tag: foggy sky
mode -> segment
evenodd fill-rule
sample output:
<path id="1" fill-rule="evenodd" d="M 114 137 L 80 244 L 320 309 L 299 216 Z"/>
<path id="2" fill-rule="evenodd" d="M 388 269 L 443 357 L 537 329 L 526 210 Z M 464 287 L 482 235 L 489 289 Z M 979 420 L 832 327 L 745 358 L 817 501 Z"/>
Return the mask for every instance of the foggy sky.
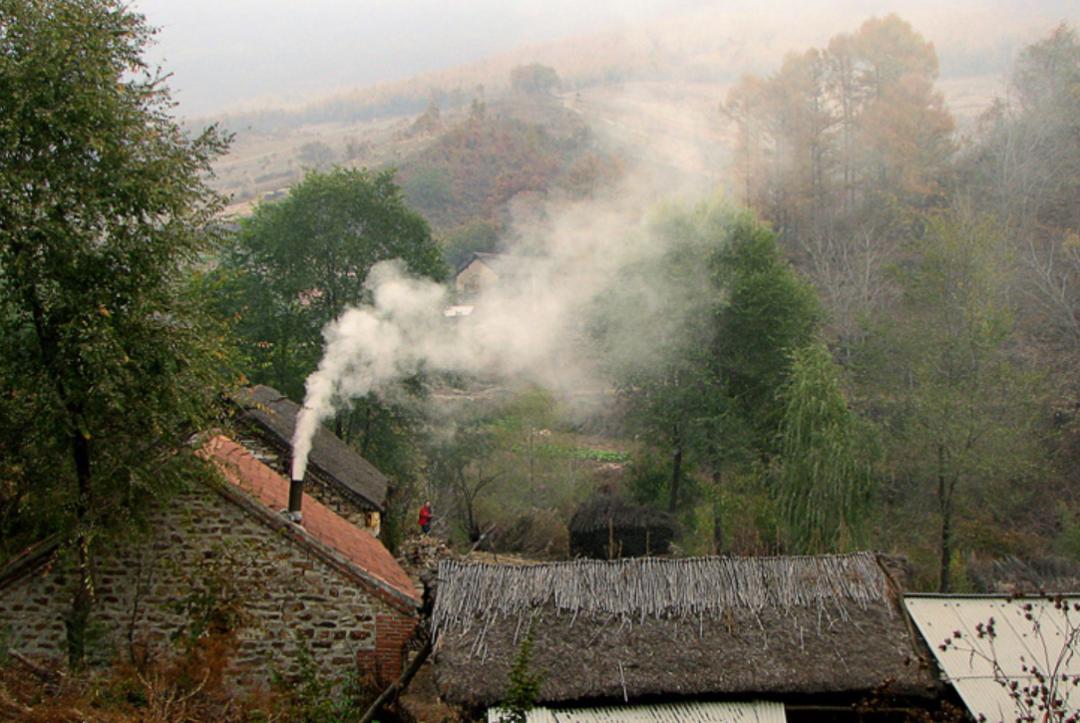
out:
<path id="1" fill-rule="evenodd" d="M 183 115 L 197 115 L 260 99 L 302 100 L 320 92 L 398 79 L 475 60 L 528 44 L 541 43 L 576 35 L 616 29 L 622 25 L 707 4 L 705 0 L 421 0 L 135 0 L 131 5 L 161 30 L 149 58 L 174 74 L 170 84 Z"/>
<path id="2" fill-rule="evenodd" d="M 736 0 L 132 0 L 132 6 L 161 31 L 148 58 L 173 74 L 170 82 L 182 116 L 197 116 L 239 107 L 304 101 L 334 91 L 400 79 L 485 58 L 523 46 L 632 27 L 647 27 L 654 19 L 707 8 L 760 10 L 764 6 L 793 23 L 806 14 L 836 16 L 836 32 L 849 31 L 871 14 L 916 12 L 924 18 L 935 10 L 936 0 Z M 1076 0 L 958 0 L 950 6 L 955 18 L 958 5 L 969 7 L 972 18 L 998 9 L 1015 18 L 1033 13 L 1051 20 L 1077 19 Z M 934 41 L 937 28 L 916 22 L 916 27 Z"/>

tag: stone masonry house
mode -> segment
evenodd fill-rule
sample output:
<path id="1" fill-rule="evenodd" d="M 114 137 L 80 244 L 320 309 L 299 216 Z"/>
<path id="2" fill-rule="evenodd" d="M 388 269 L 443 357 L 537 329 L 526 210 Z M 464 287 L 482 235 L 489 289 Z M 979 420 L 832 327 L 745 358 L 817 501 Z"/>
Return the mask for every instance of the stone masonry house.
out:
<path id="1" fill-rule="evenodd" d="M 192 483 L 192 488 L 148 511 L 144 528 L 109 549 L 101 548 L 95 559 L 95 601 L 90 622 L 93 640 L 88 652 L 91 662 L 163 660 L 176 651 L 181 642 L 219 631 L 231 644 L 225 675 L 238 688 L 269 684 L 273 670 L 286 676 L 297 673 L 303 646 L 322 674 L 336 679 L 356 671 L 381 683 L 400 675 L 405 647 L 418 623 L 421 598 L 410 579 L 377 539 L 307 494 L 302 497 L 303 524 L 290 523 L 281 513 L 288 501 L 289 482 L 232 439 L 219 435 L 207 441 L 198 453 L 215 464 L 223 479 Z M 69 608 L 74 577 L 67 553 L 49 540 L 0 568 L 0 633 L 9 649 L 41 662 L 63 663 L 66 649 L 65 615 Z"/>
<path id="2" fill-rule="evenodd" d="M 314 436 L 305 480 L 307 493 L 353 524 L 366 528 L 375 535 L 379 535 L 381 514 L 385 509 L 388 481 L 384 475 L 351 447 L 321 425 Z M 240 411 L 238 440 L 260 460 L 288 479 L 291 462 L 291 442 L 300 406 L 272 387 L 257 384 L 234 395 L 233 399 Z"/>

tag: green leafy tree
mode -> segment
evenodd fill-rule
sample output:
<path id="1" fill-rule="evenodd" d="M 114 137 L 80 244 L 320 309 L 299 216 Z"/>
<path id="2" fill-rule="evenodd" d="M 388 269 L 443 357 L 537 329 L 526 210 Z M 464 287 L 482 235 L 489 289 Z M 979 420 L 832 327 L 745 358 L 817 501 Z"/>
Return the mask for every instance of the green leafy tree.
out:
<path id="1" fill-rule="evenodd" d="M 595 327 L 626 410 L 628 427 L 659 448 L 670 451 L 667 499 L 669 511 L 678 510 L 685 472 L 694 460 L 709 467 L 717 484 L 724 469 L 766 460 L 777 452 L 777 428 L 783 411 L 775 391 L 784 383 L 790 366 L 790 352 L 812 340 L 820 322 L 820 310 L 813 290 L 781 256 L 774 234 L 746 213 L 734 213 L 715 203 L 691 209 L 671 208 L 660 213 L 652 228 L 656 250 L 625 270 L 615 290 L 599 306 Z"/>
<path id="2" fill-rule="evenodd" d="M 995 228 L 984 222 L 955 214 L 929 220 L 925 234 L 915 245 L 911 264 L 898 275 L 904 294 L 899 312 L 878 330 L 865 355 L 863 372 L 867 375 L 888 448 L 888 461 L 900 483 L 900 498 L 917 506 L 916 515 L 925 516 L 921 501 L 930 501 L 929 510 L 936 516 L 939 590 L 946 593 L 951 587 L 950 563 L 955 549 L 958 517 L 973 514 L 975 501 L 998 508 L 1007 497 L 1003 493 L 1019 481 L 1032 479 L 1036 472 L 1036 424 L 1040 394 L 1038 375 L 1023 371 L 1014 356 L 1012 345 L 1012 309 L 1009 303 L 1001 239 Z"/>
<path id="3" fill-rule="evenodd" d="M 153 34 L 142 17 L 111 0 L 0 1 L 0 388 L 0 450 L 2 546 L 6 552 L 27 537 L 58 529 L 72 542 L 76 568 L 71 609 L 67 619 L 71 663 L 82 661 L 93 598 L 92 556 L 102 532 L 140 507 L 139 502 L 181 480 L 196 464 L 186 440 L 205 423 L 214 396 L 224 387 L 222 339 L 187 284 L 189 272 L 211 246 L 213 220 L 222 204 L 203 181 L 225 141 L 213 128 L 192 139 L 169 116 L 171 105 L 163 77 L 146 66 L 140 55 Z"/>
<path id="4" fill-rule="evenodd" d="M 717 313 L 714 341 L 714 371 L 739 423 L 747 428 L 750 447 L 759 458 L 766 459 L 777 452 L 777 431 L 783 412 L 783 403 L 776 393 L 786 381 L 790 370 L 792 352 L 814 339 L 822 320 L 822 311 L 812 286 L 805 282 L 782 256 L 774 233 L 746 213 L 736 218 L 714 261 L 716 282 L 724 291 L 724 303 Z"/>
<path id="5" fill-rule="evenodd" d="M 364 285 L 369 269 L 378 261 L 401 258 L 411 273 L 440 280 L 447 276 L 440 252 L 424 219 L 407 207 L 390 171 L 378 173 L 340 168 L 326 173 L 309 173 L 283 200 L 260 204 L 250 218 L 244 220 L 233 244 L 224 256 L 219 273 L 226 299 L 222 308 L 237 320 L 236 328 L 251 360 L 251 379 L 275 386 L 293 398 L 302 398 L 306 376 L 315 369 L 322 352 L 322 329 L 348 307 L 364 301 Z"/>
<path id="6" fill-rule="evenodd" d="M 685 473 L 704 427 L 703 420 L 716 416 L 717 390 L 708 364 L 715 332 L 713 315 L 720 302 L 720 291 L 712 283 L 708 262 L 726 236 L 730 212 L 718 205 L 702 205 L 692 209 L 676 207 L 661 209 L 647 231 L 653 239 L 643 257 L 624 268 L 618 281 L 594 309 L 592 327 L 621 400 L 628 429 L 648 441 L 650 447 L 663 450 L 669 471 L 663 490 L 657 488 L 655 498 L 666 492 L 668 510 L 676 512 L 682 499 Z"/>
<path id="7" fill-rule="evenodd" d="M 800 553 L 821 553 L 851 550 L 864 543 L 876 446 L 867 425 L 849 408 L 842 389 L 840 371 L 826 345 L 816 342 L 792 351 L 790 372 L 779 396 L 784 407 L 780 428 L 781 465 L 776 484 L 776 493 L 787 532 L 789 550 Z"/>

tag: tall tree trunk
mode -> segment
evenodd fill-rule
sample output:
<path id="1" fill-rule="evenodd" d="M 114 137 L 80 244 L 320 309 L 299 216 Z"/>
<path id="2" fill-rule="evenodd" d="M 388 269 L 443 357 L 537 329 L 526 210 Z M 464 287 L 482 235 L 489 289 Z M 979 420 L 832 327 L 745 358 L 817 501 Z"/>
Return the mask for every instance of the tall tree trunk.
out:
<path id="1" fill-rule="evenodd" d="M 675 424 L 673 427 L 673 445 L 672 476 L 669 500 L 669 512 L 673 514 L 676 512 L 678 504 L 678 497 L 682 474 L 683 442 L 679 425 Z"/>
<path id="2" fill-rule="evenodd" d="M 65 622 L 68 648 L 69 666 L 74 669 L 79 669 L 85 661 L 87 624 L 93 602 L 93 585 L 90 554 L 90 512 L 92 508 L 90 456 L 89 442 L 77 423 L 74 430 L 72 450 L 75 464 L 78 492 L 76 504 L 77 548 L 76 588 L 73 596 L 71 609 Z"/>
<path id="3" fill-rule="evenodd" d="M 32 313 L 36 337 L 40 349 L 42 362 L 51 375 L 56 389 L 57 397 L 67 412 L 72 444 L 71 451 L 76 474 L 77 490 L 76 509 L 76 545 L 77 549 L 76 588 L 73 595 L 71 608 L 65 622 L 70 668 L 81 668 L 85 657 L 87 623 L 93 602 L 93 587 L 90 544 L 91 512 L 93 508 L 90 446 L 82 421 L 82 410 L 78 402 L 73 401 L 64 377 L 58 366 L 60 351 L 57 332 L 49 323 L 35 285 L 31 284 L 24 292 Z"/>
<path id="4" fill-rule="evenodd" d="M 939 586 L 939 592 L 945 593 L 950 591 L 950 566 L 952 549 L 952 518 L 952 511 L 951 496 L 945 472 L 945 457 L 944 446 L 938 444 L 938 500 L 941 519 Z"/>
<path id="5" fill-rule="evenodd" d="M 372 427 L 373 425 L 373 415 L 371 401 L 365 402 L 364 422 L 362 434 L 363 434 L 360 450 L 360 455 L 366 458 L 369 453 Z"/>
<path id="6" fill-rule="evenodd" d="M 722 473 L 714 471 L 712 476 L 714 488 L 712 497 L 713 531 L 713 550 L 714 554 L 720 554 L 724 547 L 724 532 L 722 524 L 721 492 L 722 490 Z"/>

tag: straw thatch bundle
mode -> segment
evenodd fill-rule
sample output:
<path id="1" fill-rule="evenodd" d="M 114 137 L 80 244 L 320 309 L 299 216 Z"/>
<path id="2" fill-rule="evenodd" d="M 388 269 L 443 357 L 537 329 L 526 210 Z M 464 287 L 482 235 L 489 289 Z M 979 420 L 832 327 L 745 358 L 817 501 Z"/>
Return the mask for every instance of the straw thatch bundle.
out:
<path id="1" fill-rule="evenodd" d="M 917 664 L 917 646 L 899 608 L 897 593 L 873 554 L 809 557 L 588 560 L 517 567 L 443 561 L 432 619 L 436 643 L 436 672 L 442 695 L 450 702 L 477 707 L 495 704 L 504 694 L 509 667 L 530 625 L 534 633 L 533 667 L 544 679 L 539 702 L 550 703 L 677 695 L 848 692 L 869 691 L 889 682 L 902 694 L 925 694 L 934 681 Z"/>

